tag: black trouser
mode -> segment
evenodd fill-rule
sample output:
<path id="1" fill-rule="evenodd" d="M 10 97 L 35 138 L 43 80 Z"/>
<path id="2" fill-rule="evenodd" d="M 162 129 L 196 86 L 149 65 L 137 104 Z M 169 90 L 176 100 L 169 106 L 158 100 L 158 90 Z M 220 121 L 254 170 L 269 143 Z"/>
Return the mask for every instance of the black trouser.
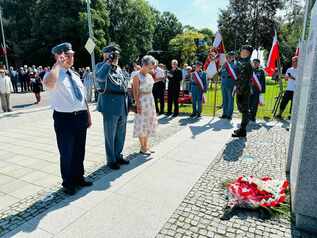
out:
<path id="1" fill-rule="evenodd" d="M 281 115 L 284 111 L 286 107 L 289 102 L 290 101 L 291 101 L 291 105 L 290 112 L 292 111 L 293 100 L 294 92 L 292 91 L 285 91 L 285 93 L 282 99 L 280 107 L 280 113 Z"/>
<path id="2" fill-rule="evenodd" d="M 250 95 L 249 104 L 249 118 L 254 121 L 256 120 L 256 117 L 258 109 L 260 95 L 259 93 L 255 93 Z"/>
<path id="3" fill-rule="evenodd" d="M 249 99 L 250 95 L 246 94 L 247 95 L 238 95 L 237 93 L 237 104 L 239 112 L 242 114 L 242 118 L 241 122 L 240 127 L 241 130 L 246 131 L 246 128 L 248 124 L 249 120 L 248 114 L 249 108 Z"/>
<path id="4" fill-rule="evenodd" d="M 17 93 L 18 92 L 18 88 L 17 81 L 13 80 L 10 82 L 12 82 L 12 86 L 13 86 L 14 93 Z"/>
<path id="5" fill-rule="evenodd" d="M 158 82 L 154 84 L 153 90 L 153 94 L 155 102 L 156 112 L 160 114 L 162 114 L 164 113 L 165 99 L 164 101 L 165 87 L 165 83 L 163 82 Z"/>
<path id="6" fill-rule="evenodd" d="M 25 80 L 21 80 L 23 81 L 20 81 L 21 88 L 21 92 L 26 92 L 27 90 L 27 82 Z"/>
<path id="7" fill-rule="evenodd" d="M 62 185 L 67 188 L 75 186 L 78 182 L 82 180 L 84 175 L 84 160 L 85 154 L 86 136 L 88 124 L 88 115 L 87 111 L 82 111 L 77 114 L 69 113 L 62 113 L 54 111 L 53 117 L 54 119 L 54 125 L 57 141 L 58 148 L 60 153 L 60 164 L 61 174 L 63 181 Z"/>
<path id="8" fill-rule="evenodd" d="M 180 90 L 178 89 L 174 90 L 176 89 L 169 89 L 168 92 L 168 114 L 171 114 L 172 112 L 172 107 L 174 103 L 174 115 L 178 115 L 179 113 L 179 104 L 178 102 Z"/>

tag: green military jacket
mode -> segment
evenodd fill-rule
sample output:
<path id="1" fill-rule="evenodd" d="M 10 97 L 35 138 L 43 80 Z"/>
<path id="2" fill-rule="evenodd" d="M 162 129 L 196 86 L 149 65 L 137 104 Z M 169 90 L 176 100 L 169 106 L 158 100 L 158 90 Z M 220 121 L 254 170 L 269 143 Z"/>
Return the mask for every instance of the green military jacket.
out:
<path id="1" fill-rule="evenodd" d="M 246 96 L 250 95 L 251 91 L 251 81 L 253 74 L 253 69 L 251 63 L 250 58 L 245 58 L 247 59 L 240 59 L 237 63 L 237 71 L 238 79 L 234 82 L 236 82 L 236 91 L 237 95 L 246 95 Z"/>

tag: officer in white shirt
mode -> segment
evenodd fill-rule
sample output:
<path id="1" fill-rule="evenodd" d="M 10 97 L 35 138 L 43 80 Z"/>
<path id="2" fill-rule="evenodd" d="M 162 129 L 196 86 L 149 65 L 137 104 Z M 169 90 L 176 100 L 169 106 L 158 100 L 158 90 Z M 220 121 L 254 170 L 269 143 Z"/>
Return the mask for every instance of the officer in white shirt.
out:
<path id="1" fill-rule="evenodd" d="M 54 127 L 56 135 L 58 148 L 60 153 L 60 158 L 61 174 L 63 181 L 64 192 L 70 195 L 74 195 L 77 188 L 82 187 L 91 186 L 92 182 L 86 181 L 84 177 L 84 163 L 86 139 L 87 130 L 91 125 L 91 118 L 86 98 L 84 87 L 78 74 L 71 69 L 74 63 L 74 52 L 70 43 L 63 43 L 54 47 L 52 51 L 56 61 L 50 72 L 45 75 L 44 80 L 44 84 L 49 90 L 51 104 L 53 111 Z"/>
<path id="2" fill-rule="evenodd" d="M 295 55 L 292 59 L 292 67 L 288 69 L 286 73 L 285 78 L 288 82 L 287 88 L 281 102 L 279 114 L 275 117 L 278 119 L 282 119 L 282 115 L 289 102 L 291 102 L 291 107 L 290 112 L 292 109 L 293 100 L 294 96 L 294 93 L 296 89 L 296 83 L 298 71 L 297 67 L 298 61 L 298 57 L 296 56 Z"/>
<path id="3" fill-rule="evenodd" d="M 12 111 L 10 105 L 10 95 L 13 90 L 13 87 L 10 78 L 5 74 L 5 70 L 4 67 L 1 67 L 0 70 L 0 92 L 1 104 L 3 112 L 10 112 Z"/>

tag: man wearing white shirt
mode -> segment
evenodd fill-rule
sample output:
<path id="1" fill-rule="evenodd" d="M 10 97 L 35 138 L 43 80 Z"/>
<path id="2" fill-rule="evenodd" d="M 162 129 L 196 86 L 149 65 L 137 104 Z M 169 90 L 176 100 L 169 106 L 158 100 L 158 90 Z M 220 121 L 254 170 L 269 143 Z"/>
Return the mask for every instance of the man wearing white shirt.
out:
<path id="1" fill-rule="evenodd" d="M 5 71 L 4 67 L 1 67 L 0 70 L 0 92 L 1 104 L 3 112 L 10 112 L 12 111 L 10 105 L 10 95 L 13 90 L 13 87 L 10 79 L 6 74 L 5 76 Z"/>
<path id="2" fill-rule="evenodd" d="M 52 48 L 52 53 L 55 57 L 56 61 L 50 72 L 45 75 L 44 80 L 44 84 L 49 90 L 51 104 L 54 111 L 53 116 L 58 148 L 60 153 L 60 160 L 61 174 L 63 181 L 64 192 L 69 195 L 74 195 L 78 187 L 92 186 L 91 182 L 85 180 L 84 175 L 84 163 L 86 139 L 87 130 L 91 125 L 91 118 L 86 98 L 84 86 L 81 81 L 79 75 L 70 69 L 74 63 L 74 52 L 70 43 L 63 43 Z"/>
<path id="3" fill-rule="evenodd" d="M 296 56 L 295 55 L 292 59 L 292 67 L 288 69 L 286 73 L 285 78 L 288 82 L 287 88 L 281 102 L 279 114 L 275 117 L 278 119 L 282 119 L 282 115 L 289 102 L 291 102 L 291 110 L 292 108 L 294 93 L 296 89 L 296 83 L 298 71 L 297 67 L 298 61 L 298 57 Z"/>

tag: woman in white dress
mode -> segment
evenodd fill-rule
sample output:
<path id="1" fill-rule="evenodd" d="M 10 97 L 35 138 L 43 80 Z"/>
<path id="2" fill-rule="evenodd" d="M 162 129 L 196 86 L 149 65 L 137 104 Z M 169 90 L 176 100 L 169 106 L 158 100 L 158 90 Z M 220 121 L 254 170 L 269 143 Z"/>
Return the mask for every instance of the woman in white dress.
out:
<path id="1" fill-rule="evenodd" d="M 133 136 L 139 138 L 141 148 L 139 152 L 146 155 L 150 155 L 154 151 L 150 151 L 149 142 L 149 137 L 153 136 L 156 130 L 157 125 L 157 121 L 155 105 L 154 98 L 152 93 L 152 89 L 155 82 L 153 78 L 150 73 L 153 71 L 154 66 L 156 62 L 155 58 L 147 55 L 143 57 L 142 62 L 142 66 L 138 73 L 133 78 L 133 95 L 136 103 L 137 111 L 135 115 L 134 127 L 134 131 Z"/>

